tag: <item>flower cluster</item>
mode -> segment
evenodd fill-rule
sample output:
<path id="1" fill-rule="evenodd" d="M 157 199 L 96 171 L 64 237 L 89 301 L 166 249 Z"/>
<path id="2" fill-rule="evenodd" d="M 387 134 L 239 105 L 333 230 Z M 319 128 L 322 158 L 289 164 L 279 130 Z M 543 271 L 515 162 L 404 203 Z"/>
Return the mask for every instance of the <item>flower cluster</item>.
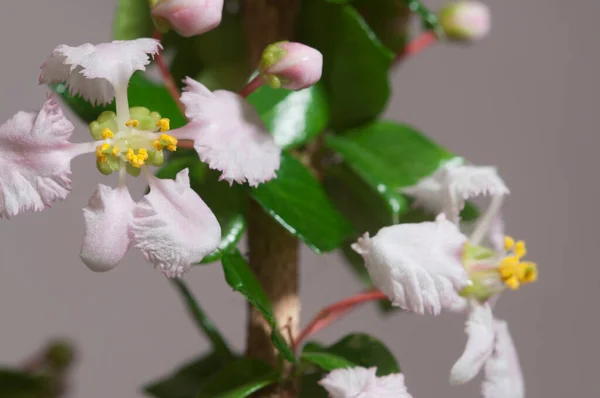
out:
<path id="1" fill-rule="evenodd" d="M 106 104 L 115 101 L 116 112 L 106 110 L 89 126 L 93 142 L 76 144 L 68 141 L 75 127 L 64 116 L 54 96 L 50 96 L 39 113 L 20 112 L 0 127 L 0 215 L 10 217 L 27 210 L 39 211 L 66 197 L 71 190 L 70 163 L 74 157 L 87 153 L 95 153 L 97 167 L 102 174 L 119 173 L 119 182 L 115 189 L 100 184 L 84 211 L 85 227 L 81 256 L 84 263 L 93 271 L 105 271 L 116 267 L 131 245 L 139 248 L 147 259 L 169 277 L 179 277 L 205 256 L 216 249 L 221 239 L 220 225 L 211 210 L 191 188 L 187 169 L 180 172 L 175 180 L 161 180 L 152 175 L 148 166 L 160 166 L 164 161 L 164 151 L 175 151 L 180 139 L 192 140 L 200 158 L 212 168 L 222 172 L 221 179 L 253 186 L 275 177 L 280 162 L 280 150 L 253 107 L 239 95 L 226 91 L 211 92 L 193 79 L 187 78 L 181 99 L 190 122 L 182 128 L 171 130 L 169 119 L 144 107 L 128 107 L 128 82 L 135 71 L 144 70 L 162 46 L 155 39 L 140 39 L 131 41 L 118 41 L 97 45 L 87 44 L 77 47 L 63 45 L 56 48 L 41 67 L 40 84 L 65 83 L 73 94 L 78 94 L 92 103 Z M 137 176 L 141 173 L 149 180 L 150 192 L 135 204 L 126 187 L 127 175 Z"/>
<path id="2" fill-rule="evenodd" d="M 465 327 L 468 339 L 464 352 L 451 369 L 450 383 L 461 384 L 472 380 L 482 368 L 486 374 L 482 390 L 486 398 L 519 398 L 524 396 L 524 386 L 516 352 L 505 322 L 494 318 L 492 308 L 498 295 L 507 289 L 514 290 L 537 279 L 537 267 L 535 263 L 522 260 L 526 253 L 525 243 L 504 235 L 500 209 L 504 196 L 510 192 L 494 168 L 465 165 L 460 158 L 444 165 L 432 175 L 403 190 L 405 194 L 412 196 L 415 204 L 438 216 L 433 222 L 395 225 L 383 228 L 372 238 L 367 233 L 351 247 L 364 257 L 366 267 L 373 282 L 396 306 L 420 314 L 439 314 L 442 310 L 459 311 L 468 310 L 469 314 Z M 481 195 L 491 197 L 489 208 L 480 218 L 469 236 L 462 232 L 459 215 L 466 200 Z"/>

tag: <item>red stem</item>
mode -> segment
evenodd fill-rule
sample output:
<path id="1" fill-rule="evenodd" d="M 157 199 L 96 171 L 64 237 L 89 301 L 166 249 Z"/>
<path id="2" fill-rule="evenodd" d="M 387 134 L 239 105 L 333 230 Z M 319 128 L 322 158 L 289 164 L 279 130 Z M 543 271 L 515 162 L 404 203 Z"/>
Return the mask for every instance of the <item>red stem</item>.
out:
<path id="1" fill-rule="evenodd" d="M 261 75 L 258 75 L 253 79 L 240 91 L 240 95 L 245 98 L 246 98 L 264 84 L 264 80 L 262 79 Z"/>
<path id="2" fill-rule="evenodd" d="M 158 66 L 164 82 L 165 86 L 183 114 L 185 115 L 185 107 L 180 100 L 181 93 L 162 55 L 162 52 L 159 52 L 155 57 L 155 61 Z M 162 38 L 162 33 L 155 29 L 152 37 L 160 41 Z"/>
<path id="3" fill-rule="evenodd" d="M 350 297 L 335 303 L 325 308 L 318 313 L 304 330 L 297 337 L 293 344 L 293 349 L 296 350 L 304 340 L 332 323 L 354 308 L 361 304 L 371 301 L 383 300 L 388 298 L 383 293 L 377 290 L 371 290 Z"/>
<path id="4" fill-rule="evenodd" d="M 405 46 L 404 51 L 398 54 L 397 55 L 394 61 L 394 65 L 398 63 L 409 56 L 417 53 L 421 51 L 430 46 L 438 41 L 437 37 L 433 31 L 426 31 L 413 40 Z"/>

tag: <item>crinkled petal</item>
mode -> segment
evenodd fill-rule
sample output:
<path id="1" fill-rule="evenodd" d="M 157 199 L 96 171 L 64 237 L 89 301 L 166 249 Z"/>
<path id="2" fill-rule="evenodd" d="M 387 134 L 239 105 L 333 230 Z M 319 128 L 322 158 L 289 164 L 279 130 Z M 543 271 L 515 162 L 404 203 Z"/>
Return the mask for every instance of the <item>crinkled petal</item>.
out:
<path id="1" fill-rule="evenodd" d="M 357 367 L 353 368 L 336 369 L 332 371 L 318 383 L 328 391 L 331 398 L 352 398 L 356 397 L 367 398 L 368 396 L 363 394 L 374 389 L 377 385 L 376 368 L 374 367 L 370 368 Z"/>
<path id="2" fill-rule="evenodd" d="M 388 296 L 394 305 L 421 314 L 427 313 L 439 314 L 442 308 L 453 309 L 465 300 L 457 294 L 468 284 L 468 277 L 460 261 L 462 249 L 467 239 L 454 224 L 449 222 L 442 213 L 434 222 L 426 222 L 415 224 L 401 224 L 383 228 L 371 239 L 367 234 L 351 247 L 363 256 L 367 270 L 375 286 Z"/>
<path id="3" fill-rule="evenodd" d="M 100 184 L 92 196 L 87 207 L 83 209 L 85 224 L 85 231 L 80 256 L 83 261 L 92 271 L 101 272 L 110 270 L 117 266 L 126 253 L 130 246 L 130 239 L 128 235 L 129 228 L 133 215 L 135 205 L 125 185 L 114 189 Z"/>
<path id="4" fill-rule="evenodd" d="M 463 384 L 473 379 L 477 374 L 491 355 L 494 348 L 494 336 L 493 317 L 490 305 L 486 303 L 485 305 L 474 304 L 469 317 L 467 321 L 465 330 L 468 336 L 467 344 L 462 355 L 454 365 L 451 370 L 450 379 L 450 384 Z"/>
<path id="5" fill-rule="evenodd" d="M 40 84 L 57 83 L 66 82 L 72 94 L 79 94 L 85 99 L 93 103 L 96 102 L 104 104 L 111 102 L 115 95 L 114 87 L 126 85 L 135 71 L 144 70 L 151 60 L 151 56 L 155 55 L 161 48 L 160 41 L 148 38 L 127 41 L 116 41 L 94 45 L 88 43 L 75 47 L 61 45 L 55 48 L 50 56 L 42 65 L 39 80 Z"/>
<path id="6" fill-rule="evenodd" d="M 214 214 L 196 193 L 190 188 L 189 175 L 190 170 L 186 169 L 178 173 L 175 181 L 166 179 L 162 180 L 152 177 L 150 181 L 151 190 L 135 207 L 131 230 L 133 244 L 142 251 L 146 258 L 150 261 L 168 277 L 180 277 L 205 256 L 217 248 L 221 237 L 221 231 L 220 226 Z"/>
<path id="7" fill-rule="evenodd" d="M 403 374 L 399 373 L 397 374 L 393 374 L 386 376 L 381 377 L 377 379 L 376 384 L 374 398 L 413 398 L 408 392 L 405 383 L 405 379 Z"/>
<path id="8" fill-rule="evenodd" d="M 181 98 L 186 107 L 186 114 L 190 120 L 189 124 L 179 129 L 170 132 L 174 137 L 194 140 L 194 146 L 201 160 L 214 169 L 222 171 L 221 178 L 231 183 L 235 182 L 240 183 L 247 181 L 252 187 L 275 177 L 280 164 L 280 149 L 255 110 L 244 98 L 234 93 L 220 90 L 212 93 L 202 85 L 187 77 L 185 91 Z"/>
<path id="9" fill-rule="evenodd" d="M 493 354 L 487 361 L 484 368 L 485 380 L 482 386 L 482 393 L 485 398 L 523 398 L 525 394 L 524 382 L 518 358 L 517 352 L 509 332 L 507 322 L 496 320 L 494 321 L 495 339 L 495 345 Z"/>
<path id="10" fill-rule="evenodd" d="M 50 97 L 38 113 L 19 112 L 0 127 L 0 216 L 9 217 L 27 210 L 39 211 L 49 206 L 57 200 L 64 199 L 71 190 L 70 169 L 70 161 L 76 154 L 69 139 L 74 127 L 64 116 L 60 107 L 54 98 Z"/>

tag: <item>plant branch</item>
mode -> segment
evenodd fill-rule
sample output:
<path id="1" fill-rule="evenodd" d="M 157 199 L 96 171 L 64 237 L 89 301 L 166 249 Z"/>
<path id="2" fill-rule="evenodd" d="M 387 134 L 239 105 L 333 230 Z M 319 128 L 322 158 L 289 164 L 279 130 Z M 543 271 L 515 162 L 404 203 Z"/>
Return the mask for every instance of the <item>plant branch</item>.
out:
<path id="1" fill-rule="evenodd" d="M 161 50 L 155 57 L 155 61 L 160 71 L 164 83 L 166 88 L 173 99 L 174 100 L 184 116 L 185 116 L 185 108 L 184 104 L 180 100 L 181 93 L 176 82 L 175 81 L 165 61 Z M 152 37 L 160 41 L 162 40 L 162 33 L 156 29 L 155 29 Z"/>
<path id="2" fill-rule="evenodd" d="M 395 65 L 407 58 L 407 57 L 418 53 L 438 42 L 438 38 L 432 30 L 424 32 L 405 46 L 404 50 L 396 55 L 394 62 Z"/>
<path id="3" fill-rule="evenodd" d="M 264 81 L 261 76 L 260 74 L 254 78 L 240 91 L 240 95 L 245 98 L 246 98 L 259 88 L 264 85 Z"/>

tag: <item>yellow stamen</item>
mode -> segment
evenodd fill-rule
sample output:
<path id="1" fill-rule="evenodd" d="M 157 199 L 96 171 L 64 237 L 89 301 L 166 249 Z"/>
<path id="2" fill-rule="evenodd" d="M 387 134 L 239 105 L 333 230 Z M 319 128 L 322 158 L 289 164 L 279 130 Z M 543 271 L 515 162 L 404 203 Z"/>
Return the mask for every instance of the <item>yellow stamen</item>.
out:
<path id="1" fill-rule="evenodd" d="M 127 127 L 132 127 L 134 128 L 139 126 L 139 121 L 135 119 L 130 119 L 132 120 L 127 121 L 126 124 Z"/>
<path id="2" fill-rule="evenodd" d="M 105 139 L 114 138 L 114 133 L 108 128 L 104 128 L 101 133 L 102 138 Z"/>
<path id="3" fill-rule="evenodd" d="M 514 251 L 516 255 L 519 259 L 525 256 L 527 252 L 526 246 L 524 241 L 520 240 L 521 241 L 516 242 L 515 246 Z"/>
<path id="4" fill-rule="evenodd" d="M 161 118 L 156 124 L 156 126 L 160 128 L 160 132 L 165 132 L 170 130 L 170 119 L 166 118 Z"/>
<path id="5" fill-rule="evenodd" d="M 120 149 L 115 145 L 112 150 L 111 154 L 112 156 L 116 156 L 120 153 Z"/>
<path id="6" fill-rule="evenodd" d="M 504 246 L 505 250 L 509 250 L 512 249 L 515 244 L 515 240 L 511 237 L 509 236 L 505 236 L 504 239 Z"/>
<path id="7" fill-rule="evenodd" d="M 521 262 L 522 272 L 522 277 L 520 278 L 520 282 L 523 283 L 531 283 L 537 281 L 538 277 L 537 264 L 532 262 L 523 262 L 522 264 Z"/>
<path id="8" fill-rule="evenodd" d="M 144 165 L 146 160 L 148 159 L 148 155 L 147 150 L 143 148 L 139 149 L 137 154 L 135 154 L 134 150 L 130 148 L 127 153 L 126 155 L 126 159 L 131 163 L 133 167 L 140 168 Z"/>
<path id="9" fill-rule="evenodd" d="M 106 154 L 103 152 L 110 148 L 110 144 L 105 143 L 96 147 L 96 155 L 97 159 L 100 163 L 104 163 L 106 160 Z"/>
<path id="10" fill-rule="evenodd" d="M 520 283 L 517 277 L 515 276 L 513 276 L 506 280 L 505 283 L 507 287 L 513 290 L 517 290 L 519 288 L 520 284 Z"/>
<path id="11" fill-rule="evenodd" d="M 152 146 L 157 150 L 162 150 L 163 148 L 163 146 L 159 139 L 152 141 Z"/>

